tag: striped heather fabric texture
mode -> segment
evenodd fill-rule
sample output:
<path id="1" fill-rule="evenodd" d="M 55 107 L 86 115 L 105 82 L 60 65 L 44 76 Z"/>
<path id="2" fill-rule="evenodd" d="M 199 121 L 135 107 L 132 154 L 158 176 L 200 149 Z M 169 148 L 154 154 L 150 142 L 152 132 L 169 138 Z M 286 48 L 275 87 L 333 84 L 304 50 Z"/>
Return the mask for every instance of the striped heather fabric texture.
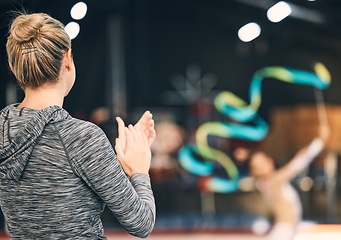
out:
<path id="1" fill-rule="evenodd" d="M 18 110 L 13 104 L 0 111 L 0 203 L 11 239 L 106 239 L 103 233 L 103 228 L 100 217 L 105 205 L 109 207 L 124 229 L 134 236 L 145 238 L 151 233 L 155 222 L 155 204 L 149 176 L 142 174 L 134 174 L 129 181 L 118 161 L 109 140 L 99 127 L 91 123 L 73 118 L 63 109 L 57 106 L 52 106 L 42 110 L 36 110 L 24 108 Z"/>

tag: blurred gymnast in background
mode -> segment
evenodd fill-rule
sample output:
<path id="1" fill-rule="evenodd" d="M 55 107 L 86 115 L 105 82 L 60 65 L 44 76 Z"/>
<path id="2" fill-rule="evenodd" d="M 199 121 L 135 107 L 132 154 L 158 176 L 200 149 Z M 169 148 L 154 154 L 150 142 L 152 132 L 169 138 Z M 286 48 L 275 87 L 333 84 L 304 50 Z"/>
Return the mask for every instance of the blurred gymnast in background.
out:
<path id="1" fill-rule="evenodd" d="M 301 203 L 298 194 L 291 185 L 290 182 L 293 178 L 304 170 L 322 150 L 329 136 L 329 128 L 327 122 L 322 122 L 320 126 L 318 137 L 314 138 L 310 144 L 302 149 L 294 156 L 292 160 L 276 171 L 274 159 L 264 152 L 260 151 L 257 151 L 251 154 L 249 163 L 251 174 L 252 175 L 260 180 L 260 190 L 268 205 L 269 205 L 274 217 L 274 224 L 268 238 L 270 240 L 293 240 L 297 226 L 301 219 L 302 211 Z"/>
<path id="2" fill-rule="evenodd" d="M 0 203 L 11 239 L 106 239 L 100 217 L 106 204 L 122 225 L 131 235 L 146 238 L 152 230 L 155 222 L 155 204 L 149 176 L 151 156 L 150 147 L 155 138 L 154 122 L 150 112 L 146 111 L 136 125 L 126 127 L 122 119 L 117 117 L 119 136 L 116 140 L 117 157 L 108 139 L 99 127 L 91 123 L 73 118 L 62 108 L 64 97 L 70 92 L 75 80 L 75 68 L 71 50 L 71 41 L 62 23 L 46 14 L 30 14 L 20 13 L 12 22 L 6 47 L 7 49 L 9 65 L 25 94 L 24 100 L 19 104 L 10 105 L 0 111 Z"/>

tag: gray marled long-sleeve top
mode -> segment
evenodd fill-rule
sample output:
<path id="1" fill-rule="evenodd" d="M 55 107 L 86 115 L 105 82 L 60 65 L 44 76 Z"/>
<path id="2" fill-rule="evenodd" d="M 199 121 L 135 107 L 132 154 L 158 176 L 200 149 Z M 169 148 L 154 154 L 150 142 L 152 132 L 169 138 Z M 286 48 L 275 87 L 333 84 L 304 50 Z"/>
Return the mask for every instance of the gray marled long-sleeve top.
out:
<path id="1" fill-rule="evenodd" d="M 103 228 L 100 217 L 105 205 L 109 207 L 121 224 L 131 235 L 146 238 L 152 230 L 155 222 L 155 205 L 149 177 L 144 174 L 134 174 L 129 180 L 122 169 L 107 138 L 100 128 L 93 124 L 73 118 L 63 109 L 57 106 L 52 106 L 42 110 L 36 110 L 24 108 L 18 110 L 13 104 L 0 111 L 0 203 L 11 239 L 106 239 L 103 233 Z"/>

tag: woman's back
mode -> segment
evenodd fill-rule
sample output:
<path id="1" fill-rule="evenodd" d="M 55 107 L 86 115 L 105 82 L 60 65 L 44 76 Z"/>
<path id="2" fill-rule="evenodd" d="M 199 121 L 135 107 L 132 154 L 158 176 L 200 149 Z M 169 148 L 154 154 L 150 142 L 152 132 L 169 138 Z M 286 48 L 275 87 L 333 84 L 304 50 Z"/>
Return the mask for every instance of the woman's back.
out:
<path id="1" fill-rule="evenodd" d="M 94 124 L 72 118 L 62 107 L 64 99 L 72 88 L 75 81 L 76 73 L 71 47 L 71 40 L 61 22 L 46 14 L 41 13 L 31 14 L 20 13 L 12 22 L 6 46 L 9 65 L 19 84 L 25 93 L 25 97 L 21 103 L 8 106 L 0 111 L 0 201 L 11 239 L 105 239 L 100 216 L 106 204 L 129 234 L 140 237 L 147 237 L 152 231 L 155 221 L 155 205 L 150 183 L 149 172 L 151 157 L 150 146 L 155 138 L 154 122 L 151 113 L 147 110 L 135 126 L 129 125 L 127 129 L 122 119 L 118 118 L 119 134 L 116 143 L 117 158 L 108 139 L 101 129 Z"/>
<path id="2" fill-rule="evenodd" d="M 59 107 L 54 106 L 41 110 L 36 110 L 24 108 L 19 109 L 12 105 L 1 111 L 0 124 L 0 134 L 3 138 L 0 144 L 0 198 L 2 210 L 6 219 L 11 239 L 105 239 L 100 216 L 106 203 L 113 212 L 126 230 L 132 234 L 143 237 L 149 235 L 155 221 L 155 206 L 148 176 L 135 174 L 132 178 L 130 183 L 117 160 L 112 148 L 104 133 L 96 126 L 90 123 L 72 118 L 66 111 Z M 134 182 L 137 178 L 141 189 L 134 189 Z M 138 230 L 136 226 L 143 226 Z M 146 196 L 141 198 L 137 195 Z"/>

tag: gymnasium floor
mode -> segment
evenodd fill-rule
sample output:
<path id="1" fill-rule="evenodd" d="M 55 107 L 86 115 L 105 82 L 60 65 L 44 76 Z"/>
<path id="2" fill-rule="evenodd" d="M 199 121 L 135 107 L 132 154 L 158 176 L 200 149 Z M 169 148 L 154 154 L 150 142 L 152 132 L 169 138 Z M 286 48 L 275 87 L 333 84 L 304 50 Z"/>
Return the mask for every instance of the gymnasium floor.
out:
<path id="1" fill-rule="evenodd" d="M 265 238 L 264 237 L 260 237 L 244 234 L 239 234 L 241 235 L 235 234 L 202 234 L 204 233 L 198 234 L 193 234 L 174 234 L 158 235 L 160 234 L 152 235 L 146 239 L 155 240 L 175 240 L 173 239 L 180 240 L 212 240 L 210 239 L 219 240 L 265 240 Z M 127 234 L 106 234 L 106 237 L 110 240 L 136 240 L 140 238 L 138 238 L 126 235 Z M 9 240 L 9 237 L 3 234 L 0 235 L 0 240 Z"/>
<path id="2" fill-rule="evenodd" d="M 246 234 L 218 234 L 206 233 L 208 234 L 203 233 L 195 234 L 197 233 L 193 233 L 189 234 L 169 234 L 163 235 L 158 234 L 152 235 L 147 239 L 154 240 L 175 240 L 173 239 L 180 240 L 212 240 L 210 239 L 219 240 L 265 240 L 265 238 L 263 237 L 259 237 Z M 124 240 L 136 240 L 137 238 L 126 236 L 119 236 L 115 235 L 117 236 L 107 236 L 109 240 L 113 240 L 117 239 Z"/>
<path id="3" fill-rule="evenodd" d="M 167 232 L 156 232 L 151 234 L 151 236 L 147 238 L 150 240 L 216 240 L 266 240 L 266 235 L 262 236 L 257 236 L 250 233 L 219 233 L 191 232 L 187 233 Z M 299 228 L 294 240 L 341 240 L 341 225 L 311 225 L 309 226 L 302 226 Z M 115 230 L 106 230 L 106 237 L 110 240 L 136 240 L 140 238 L 133 237 L 124 232 Z M 0 232 L 0 240 L 9 240 L 8 235 L 4 232 Z"/>
<path id="4" fill-rule="evenodd" d="M 206 233 L 203 232 L 199 233 L 154 233 L 147 239 L 154 240 L 212 240 L 267 240 L 266 235 L 261 236 L 257 236 L 253 234 L 249 233 Z M 331 225 L 322 224 L 318 225 L 312 225 L 300 226 L 298 230 L 294 240 L 341 240 L 341 225 Z M 114 234 L 107 233 L 108 240 L 113 240 L 117 239 L 124 240 L 136 240 L 137 238 L 128 235 L 124 233 Z"/>

